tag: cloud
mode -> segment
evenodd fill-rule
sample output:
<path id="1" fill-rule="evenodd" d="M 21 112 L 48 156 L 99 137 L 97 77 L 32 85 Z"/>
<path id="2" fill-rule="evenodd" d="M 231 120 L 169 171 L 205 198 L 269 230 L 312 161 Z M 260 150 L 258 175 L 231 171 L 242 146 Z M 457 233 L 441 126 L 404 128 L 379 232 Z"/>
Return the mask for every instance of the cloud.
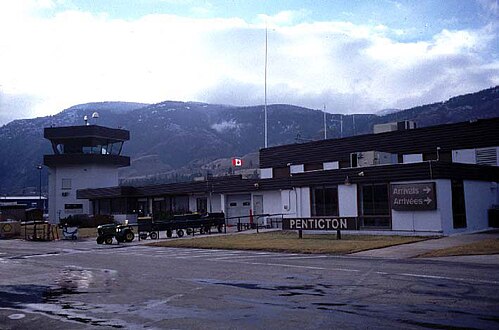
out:
<path id="1" fill-rule="evenodd" d="M 53 114 L 78 103 L 113 100 L 154 103 L 169 99 L 183 101 L 199 101 L 240 105 L 263 105 L 265 24 L 268 28 L 268 103 L 287 103 L 319 109 L 324 103 L 331 111 L 345 113 L 374 112 L 382 108 L 409 107 L 442 100 L 455 95 L 476 91 L 499 83 L 498 60 L 493 58 L 491 49 L 497 41 L 496 30 L 489 25 L 477 30 L 443 30 L 426 40 L 400 41 L 396 37 L 401 31 L 385 25 L 362 25 L 338 21 L 304 22 L 309 17 L 306 11 L 283 12 L 271 17 L 258 16 L 254 23 L 238 18 L 193 18 L 162 14 L 154 14 L 128 20 L 111 18 L 104 13 L 98 14 L 71 9 L 62 9 L 59 1 L 0 2 L 0 30 L 9 32 L 0 35 L 0 87 L 3 91 L 0 112 L 0 123 L 15 118 Z"/>
<path id="2" fill-rule="evenodd" d="M 15 119 L 19 118 L 18 114 L 23 113 L 27 117 L 36 117 L 37 115 L 36 110 L 35 112 L 36 105 L 40 100 L 35 97 L 29 95 L 17 94 L 10 94 L 0 91 L 0 126 Z"/>
<path id="3" fill-rule="evenodd" d="M 499 18 L 499 1 L 497 0 L 477 0 L 477 1 L 482 8 L 487 14 L 489 17 L 494 18 Z"/>

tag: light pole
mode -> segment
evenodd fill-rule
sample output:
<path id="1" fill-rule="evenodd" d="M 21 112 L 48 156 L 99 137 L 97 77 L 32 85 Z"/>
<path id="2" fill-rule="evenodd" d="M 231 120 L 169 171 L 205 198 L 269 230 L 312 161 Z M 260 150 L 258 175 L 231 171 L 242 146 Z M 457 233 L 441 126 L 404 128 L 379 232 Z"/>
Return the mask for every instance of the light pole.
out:
<path id="1" fill-rule="evenodd" d="M 41 207 L 43 211 L 42 195 L 41 190 L 42 177 L 41 179 L 42 169 L 42 165 L 40 164 L 36 166 L 39 171 L 39 201 L 38 205 L 40 209 Z"/>

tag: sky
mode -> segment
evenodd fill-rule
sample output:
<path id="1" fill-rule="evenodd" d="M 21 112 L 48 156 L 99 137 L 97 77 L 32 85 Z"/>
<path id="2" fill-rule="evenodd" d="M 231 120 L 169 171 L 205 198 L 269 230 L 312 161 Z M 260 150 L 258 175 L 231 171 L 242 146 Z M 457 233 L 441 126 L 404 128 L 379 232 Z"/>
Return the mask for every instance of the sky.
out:
<path id="1" fill-rule="evenodd" d="M 331 0 L 122 0 L 0 0 L 0 126 L 15 119 L 52 115 L 76 104 L 105 101 L 121 101 L 155 103 L 167 100 L 202 102 L 235 105 L 260 105 L 264 103 L 265 63 L 265 37 L 267 29 L 267 104 L 285 103 L 316 109 L 325 109 L 331 113 L 374 113 L 383 109 L 403 109 L 430 103 L 444 101 L 451 97 L 499 85 L 499 0 L 362 0 L 337 1 Z"/>

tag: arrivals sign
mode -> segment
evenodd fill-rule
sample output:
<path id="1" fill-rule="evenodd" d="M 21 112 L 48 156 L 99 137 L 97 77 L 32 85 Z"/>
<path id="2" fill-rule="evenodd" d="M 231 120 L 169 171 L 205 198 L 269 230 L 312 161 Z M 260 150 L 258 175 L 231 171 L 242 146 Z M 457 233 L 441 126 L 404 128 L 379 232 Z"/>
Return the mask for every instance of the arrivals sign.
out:
<path id="1" fill-rule="evenodd" d="M 356 217 L 315 217 L 313 218 L 284 218 L 282 221 L 282 229 L 285 230 L 356 230 Z"/>
<path id="2" fill-rule="evenodd" d="M 429 182 L 427 183 L 395 184 L 391 184 L 391 209 L 398 211 L 416 211 L 435 210 L 437 205 L 436 202 L 435 182 Z"/>

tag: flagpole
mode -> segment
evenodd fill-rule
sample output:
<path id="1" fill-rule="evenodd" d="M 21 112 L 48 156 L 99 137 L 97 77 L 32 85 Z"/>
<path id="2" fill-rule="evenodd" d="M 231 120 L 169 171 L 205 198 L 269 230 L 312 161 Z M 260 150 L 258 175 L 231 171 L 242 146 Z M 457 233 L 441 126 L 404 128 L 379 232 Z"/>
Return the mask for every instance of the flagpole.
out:
<path id="1" fill-rule="evenodd" d="M 324 138 L 326 141 L 327 137 L 327 132 L 326 117 L 326 105 L 324 104 L 323 112 L 324 118 Z"/>
<path id="2" fill-rule="evenodd" d="M 265 34 L 265 63 L 264 84 L 264 132 L 265 143 L 264 145 L 266 149 L 268 146 L 268 136 L 267 115 L 267 56 L 268 48 L 267 50 L 268 36 L 267 27 L 266 25 Z"/>

